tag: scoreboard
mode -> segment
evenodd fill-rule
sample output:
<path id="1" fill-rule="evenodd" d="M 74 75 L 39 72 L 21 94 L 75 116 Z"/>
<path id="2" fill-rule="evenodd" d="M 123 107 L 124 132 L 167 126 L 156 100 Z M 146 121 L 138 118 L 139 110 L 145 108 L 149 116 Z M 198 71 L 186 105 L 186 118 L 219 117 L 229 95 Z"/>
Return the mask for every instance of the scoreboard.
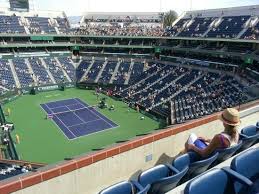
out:
<path id="1" fill-rule="evenodd" d="M 13 11 L 28 11 L 29 9 L 29 0 L 9 0 L 10 6 L 10 10 Z"/>

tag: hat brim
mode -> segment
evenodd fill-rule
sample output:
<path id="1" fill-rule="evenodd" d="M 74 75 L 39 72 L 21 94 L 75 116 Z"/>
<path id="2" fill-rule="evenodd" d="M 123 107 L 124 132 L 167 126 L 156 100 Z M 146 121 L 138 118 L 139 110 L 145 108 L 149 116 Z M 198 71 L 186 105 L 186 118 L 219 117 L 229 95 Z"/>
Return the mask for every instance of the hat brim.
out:
<path id="1" fill-rule="evenodd" d="M 224 114 L 222 112 L 219 117 L 220 120 L 224 123 L 231 126 L 239 126 L 241 123 L 240 119 L 239 121 L 234 123 L 235 122 L 230 122 L 225 119 L 224 119 L 222 115 Z"/>

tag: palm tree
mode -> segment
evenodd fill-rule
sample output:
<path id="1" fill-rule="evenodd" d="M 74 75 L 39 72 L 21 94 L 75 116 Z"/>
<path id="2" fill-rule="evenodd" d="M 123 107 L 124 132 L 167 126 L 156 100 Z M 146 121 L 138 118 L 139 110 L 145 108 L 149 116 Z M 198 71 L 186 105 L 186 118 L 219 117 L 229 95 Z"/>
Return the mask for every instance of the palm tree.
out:
<path id="1" fill-rule="evenodd" d="M 167 27 L 171 27 L 173 22 L 178 18 L 178 15 L 175 11 L 171 10 L 170 11 L 165 13 L 163 19 L 163 27 L 165 28 Z"/>

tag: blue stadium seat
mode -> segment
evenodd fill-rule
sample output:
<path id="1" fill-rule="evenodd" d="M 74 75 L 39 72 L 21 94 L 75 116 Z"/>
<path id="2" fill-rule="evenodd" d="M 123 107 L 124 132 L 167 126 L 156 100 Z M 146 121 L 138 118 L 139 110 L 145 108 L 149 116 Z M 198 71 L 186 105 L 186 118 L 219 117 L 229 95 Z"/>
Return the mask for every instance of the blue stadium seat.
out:
<path id="1" fill-rule="evenodd" d="M 218 153 L 212 154 L 214 155 L 207 157 L 209 158 L 201 158 L 197 153 L 193 152 L 189 152 L 187 153 L 182 155 L 176 158 L 173 162 L 173 166 L 175 166 L 179 170 L 189 166 L 189 169 L 184 178 L 186 180 L 190 179 L 206 171 L 213 162 L 217 159 L 218 155 Z"/>
<path id="2" fill-rule="evenodd" d="M 233 170 L 224 168 L 225 169 L 214 169 L 207 172 L 197 177 L 193 180 L 189 182 L 185 188 L 184 193 L 185 194 L 238 194 L 235 192 L 234 185 L 234 181 L 237 181 L 241 183 L 244 187 L 248 187 L 252 185 L 252 182 L 248 179 L 239 174 L 234 171 Z"/>
<path id="3" fill-rule="evenodd" d="M 144 187 L 145 187 L 150 184 L 152 186 L 151 187 L 148 193 L 153 194 L 157 194 L 164 193 L 174 188 L 181 179 L 186 173 L 188 171 L 188 167 L 186 167 L 180 171 L 174 167 L 170 165 L 165 165 L 161 164 L 154 167 L 145 171 L 140 174 L 138 180 L 140 184 Z"/>
<path id="4" fill-rule="evenodd" d="M 150 185 L 146 185 L 146 186 L 144 189 L 138 182 L 134 181 L 125 181 L 118 183 L 111 186 L 105 189 L 98 193 L 101 194 L 147 194 L 148 191 L 150 187 Z"/>
<path id="5" fill-rule="evenodd" d="M 232 160 L 231 165 L 231 169 L 244 176 L 252 181 L 253 183 L 252 189 L 253 193 L 259 193 L 259 164 L 258 166 L 259 160 L 259 150 L 258 148 L 256 149 L 251 149 L 237 156 Z M 243 186 L 239 183 L 235 183 L 235 187 L 236 191 L 237 191 L 241 190 L 243 194 L 248 192 L 241 187 Z"/>
<path id="6" fill-rule="evenodd" d="M 259 137 L 259 133 L 257 133 L 257 129 L 256 126 L 252 125 L 245 127 L 241 130 L 240 137 L 241 141 L 242 139 L 242 144 L 239 150 L 240 151 L 242 151 L 248 148 L 252 145 L 257 141 Z"/>
<path id="7" fill-rule="evenodd" d="M 212 164 L 215 165 L 223 161 L 228 159 L 229 158 L 234 155 L 241 146 L 242 145 L 242 141 L 239 141 L 239 143 L 235 145 L 228 148 L 222 149 L 218 149 L 215 151 L 219 153 L 217 160 Z"/>

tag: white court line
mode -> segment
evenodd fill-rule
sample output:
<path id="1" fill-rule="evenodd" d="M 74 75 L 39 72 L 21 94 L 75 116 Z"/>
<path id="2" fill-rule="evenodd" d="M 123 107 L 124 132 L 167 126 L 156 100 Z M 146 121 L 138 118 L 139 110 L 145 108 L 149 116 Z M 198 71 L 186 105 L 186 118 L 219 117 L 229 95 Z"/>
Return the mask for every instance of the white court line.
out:
<path id="1" fill-rule="evenodd" d="M 69 126 L 67 127 L 72 127 L 81 125 L 85 124 L 96 121 L 97 121 L 102 119 L 96 119 L 94 120 L 93 120 L 82 123 Z"/>
<path id="2" fill-rule="evenodd" d="M 73 104 L 65 105 L 59 106 L 52 108 L 47 107 L 50 109 L 54 109 L 58 108 L 65 107 L 69 109 L 70 108 L 66 106 L 75 105 L 79 104 L 77 103 L 75 103 Z"/>
<path id="3" fill-rule="evenodd" d="M 85 121 L 80 118 L 74 111 L 73 113 L 73 109 L 72 111 L 69 107 L 67 107 L 67 105 L 64 106 L 66 107 L 78 118 L 82 123 L 82 125 Z"/>
<path id="4" fill-rule="evenodd" d="M 73 105 L 75 105 L 79 103 L 75 103 L 73 104 L 66 105 L 58 106 L 57 106 L 53 108 L 47 107 L 50 109 L 59 108 L 68 106 Z M 45 103 L 47 104 L 54 103 L 56 102 L 48 102 L 50 103 Z"/>
<path id="5" fill-rule="evenodd" d="M 62 120 L 60 120 L 56 115 L 56 117 L 65 127 L 66 129 L 67 127 L 68 131 L 70 131 L 73 136 L 76 137 L 78 137 L 64 124 Z M 48 109 L 49 109 L 48 105 L 46 104 L 45 104 Z M 51 109 L 50 111 L 53 113 L 53 112 Z M 59 129 L 63 131 L 62 132 L 64 131 L 61 129 Z M 65 132 L 64 134 L 66 135 Z M 54 116 L 55 116 L 55 115 L 54 114 Z M 59 128 L 60 128 L 60 127 L 59 126 Z"/>
<path id="6" fill-rule="evenodd" d="M 68 137 L 63 131 L 56 123 L 57 122 L 52 121 L 52 123 L 54 123 L 59 130 L 57 131 L 60 131 L 67 139 L 67 140 L 71 141 L 72 140 L 76 138 L 70 138 L 72 139 L 68 138 Z M 40 105 L 41 109 L 45 112 L 43 113 L 46 113 L 46 110 Z M 43 105 L 45 105 L 44 103 Z M 48 113 L 47 112 L 47 114 L 48 114 Z"/>
<path id="7" fill-rule="evenodd" d="M 108 128 L 94 132 L 78 136 L 77 136 L 74 138 L 69 138 L 64 132 L 56 123 L 57 122 L 53 122 L 57 127 L 59 130 L 57 131 L 59 131 L 66 137 L 68 141 L 71 141 L 87 137 L 88 136 L 89 136 L 101 133 L 112 129 L 120 127 L 120 125 L 119 125 L 112 121 L 112 122 L 116 124 L 116 126 L 109 128 Z M 44 113 L 46 113 L 46 109 L 45 111 L 42 106 L 40 106 Z M 79 103 L 82 105 L 85 105 L 81 103 Z M 58 102 L 56 101 L 51 101 L 54 102 Z M 47 104 L 43 104 L 41 105 L 45 105 Z M 74 98 L 73 98 L 74 100 L 76 99 Z M 66 100 L 65 98 L 64 100 Z M 89 104 L 88 106 L 90 106 Z"/>
<path id="8" fill-rule="evenodd" d="M 99 118 L 108 124 L 113 128 L 115 127 L 109 123 L 98 115 L 93 111 L 87 107 L 88 109 L 89 110 Z M 78 101 L 79 104 L 83 105 L 81 102 L 76 99 L 74 100 Z"/>

